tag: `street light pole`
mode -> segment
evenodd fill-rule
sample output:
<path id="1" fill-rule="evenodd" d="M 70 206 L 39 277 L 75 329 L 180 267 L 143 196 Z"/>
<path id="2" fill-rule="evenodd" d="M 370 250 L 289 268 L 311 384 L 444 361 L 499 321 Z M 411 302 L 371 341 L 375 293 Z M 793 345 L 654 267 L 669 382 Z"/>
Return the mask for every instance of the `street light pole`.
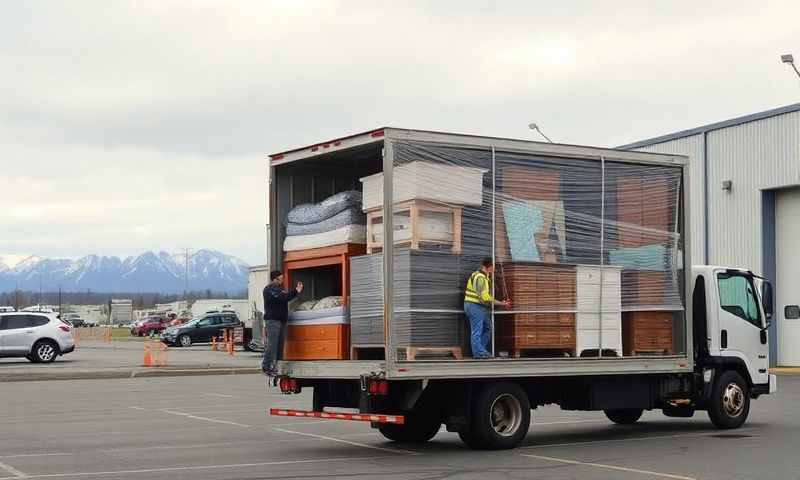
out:
<path id="1" fill-rule="evenodd" d="M 794 59 L 792 54 L 784 54 L 786 55 L 781 55 L 781 59 L 782 63 L 785 63 L 790 65 L 793 69 L 799 78 L 800 78 L 800 72 L 794 63 Z"/>
<path id="2" fill-rule="evenodd" d="M 529 128 L 536 131 L 550 143 L 553 143 L 553 141 L 541 131 L 540 127 L 535 123 L 529 123 Z"/>

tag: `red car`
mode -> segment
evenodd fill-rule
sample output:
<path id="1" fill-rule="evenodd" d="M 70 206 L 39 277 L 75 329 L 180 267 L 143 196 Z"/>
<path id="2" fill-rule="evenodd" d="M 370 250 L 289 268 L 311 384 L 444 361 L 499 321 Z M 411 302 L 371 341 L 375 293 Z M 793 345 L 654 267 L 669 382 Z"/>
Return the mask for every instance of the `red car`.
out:
<path id="1" fill-rule="evenodd" d="M 164 318 L 155 316 L 150 316 L 136 323 L 131 329 L 131 335 L 140 336 L 150 335 L 152 333 L 159 333 L 167 327 L 168 323 Z"/>

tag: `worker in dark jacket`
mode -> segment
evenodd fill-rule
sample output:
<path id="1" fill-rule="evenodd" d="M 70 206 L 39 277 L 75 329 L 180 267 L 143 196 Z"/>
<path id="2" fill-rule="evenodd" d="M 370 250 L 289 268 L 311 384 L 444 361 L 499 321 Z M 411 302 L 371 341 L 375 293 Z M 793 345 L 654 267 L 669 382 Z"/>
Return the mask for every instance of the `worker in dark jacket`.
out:
<path id="1" fill-rule="evenodd" d="M 297 282 L 296 288 L 290 291 L 285 290 L 283 286 L 283 275 L 281 271 L 271 271 L 270 276 L 270 282 L 263 290 L 266 342 L 262 365 L 262 370 L 266 375 L 275 376 L 276 372 L 276 360 L 281 359 L 286 333 L 286 324 L 288 320 L 288 303 L 303 291 L 303 282 Z"/>

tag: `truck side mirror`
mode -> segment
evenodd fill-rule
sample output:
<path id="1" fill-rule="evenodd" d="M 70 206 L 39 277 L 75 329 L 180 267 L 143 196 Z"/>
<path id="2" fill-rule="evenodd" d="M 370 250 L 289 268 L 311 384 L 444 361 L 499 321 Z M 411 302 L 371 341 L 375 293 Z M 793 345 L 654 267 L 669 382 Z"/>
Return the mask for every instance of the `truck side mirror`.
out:
<path id="1" fill-rule="evenodd" d="M 774 298 L 773 287 L 771 283 L 767 281 L 762 283 L 762 299 L 764 311 L 768 322 L 772 319 L 774 312 Z"/>

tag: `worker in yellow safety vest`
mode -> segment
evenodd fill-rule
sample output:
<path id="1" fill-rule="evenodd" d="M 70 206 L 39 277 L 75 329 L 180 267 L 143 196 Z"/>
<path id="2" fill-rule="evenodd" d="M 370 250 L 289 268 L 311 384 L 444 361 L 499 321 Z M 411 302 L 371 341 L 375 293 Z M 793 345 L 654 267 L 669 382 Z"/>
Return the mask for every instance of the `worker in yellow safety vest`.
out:
<path id="1" fill-rule="evenodd" d="M 496 300 L 492 294 L 491 278 L 493 271 L 493 261 L 489 256 L 481 261 L 480 269 L 472 273 L 467 282 L 464 300 L 464 310 L 469 320 L 471 332 L 470 339 L 473 358 L 491 358 L 490 348 L 491 336 L 491 308 L 493 304 L 498 306 L 511 307 L 511 299 L 500 301 Z"/>

